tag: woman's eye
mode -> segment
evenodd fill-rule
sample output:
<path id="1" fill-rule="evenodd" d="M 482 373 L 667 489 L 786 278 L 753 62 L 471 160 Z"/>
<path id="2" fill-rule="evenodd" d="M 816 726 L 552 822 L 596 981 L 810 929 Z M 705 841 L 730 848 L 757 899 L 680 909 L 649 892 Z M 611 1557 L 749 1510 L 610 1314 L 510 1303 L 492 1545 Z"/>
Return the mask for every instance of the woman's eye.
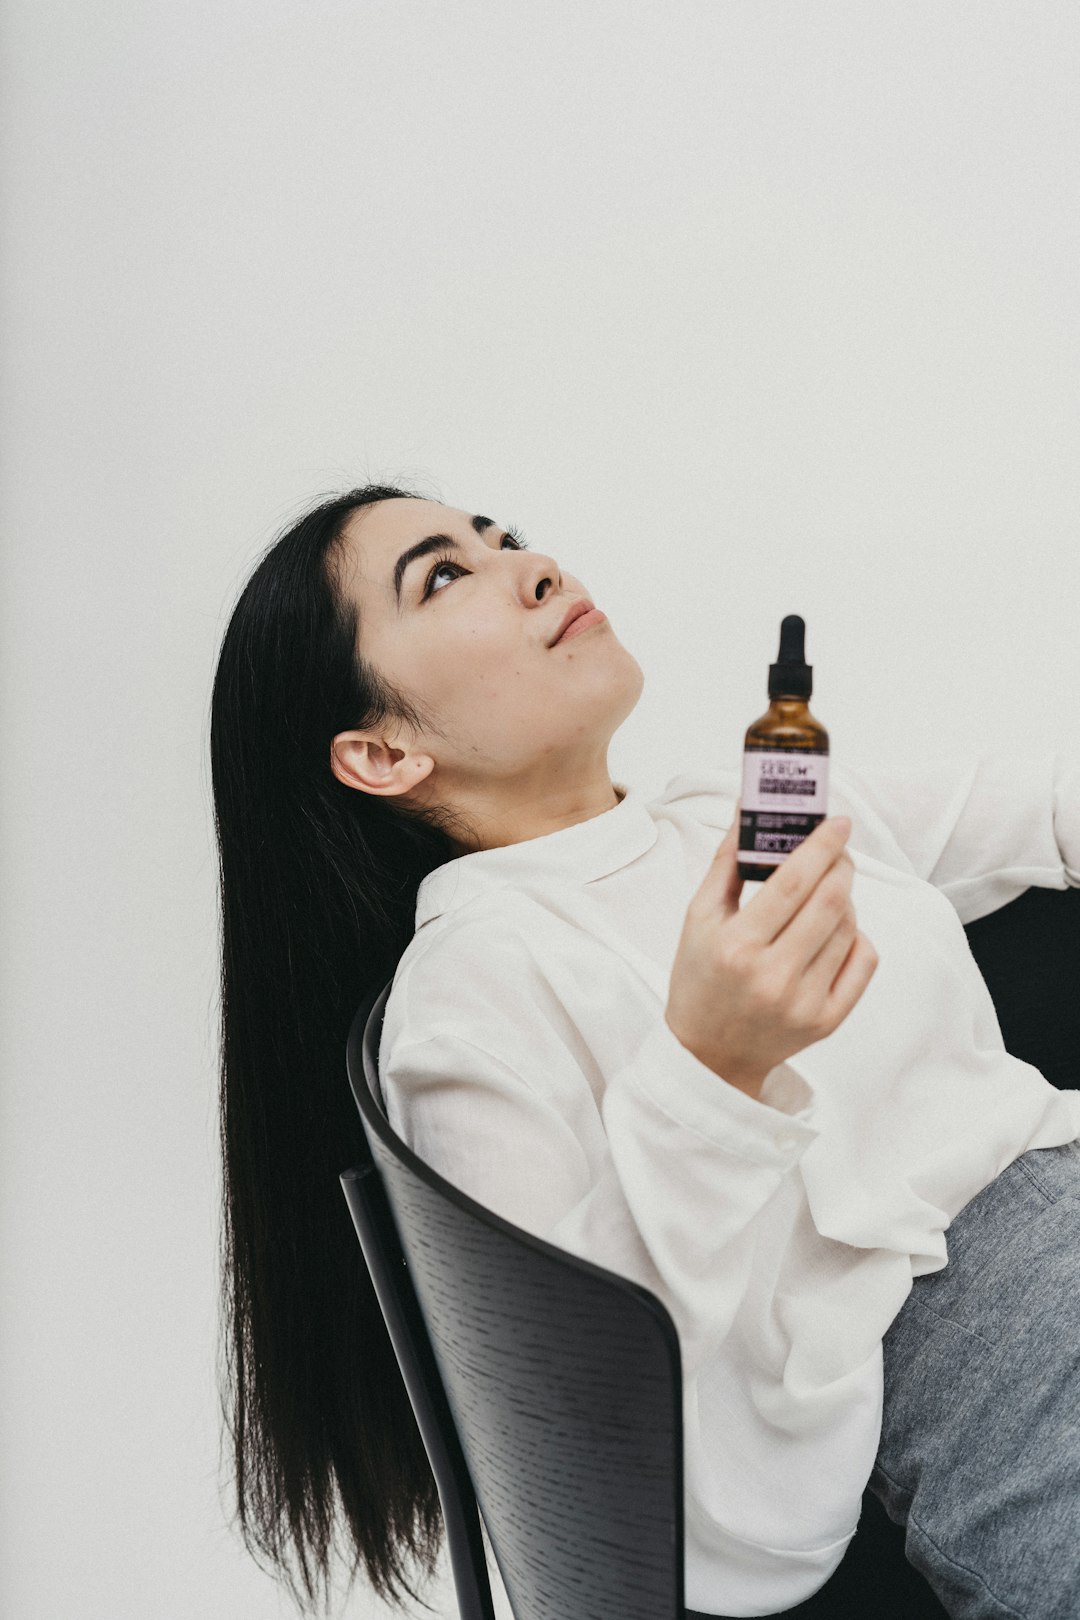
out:
<path id="1" fill-rule="evenodd" d="M 433 590 L 435 578 L 446 568 L 454 569 L 456 575 L 469 572 L 449 556 L 436 559 L 427 577 L 421 600 L 426 600 L 431 594 L 438 594 Z M 500 545 L 509 545 L 513 549 L 528 549 L 528 544 L 522 533 L 512 527 L 508 527 Z"/>
<path id="2" fill-rule="evenodd" d="M 433 587 L 436 577 L 446 569 L 454 569 L 460 572 L 464 572 L 452 559 L 444 558 L 435 563 L 428 575 L 423 593 L 422 600 L 426 600 L 433 592 Z"/>

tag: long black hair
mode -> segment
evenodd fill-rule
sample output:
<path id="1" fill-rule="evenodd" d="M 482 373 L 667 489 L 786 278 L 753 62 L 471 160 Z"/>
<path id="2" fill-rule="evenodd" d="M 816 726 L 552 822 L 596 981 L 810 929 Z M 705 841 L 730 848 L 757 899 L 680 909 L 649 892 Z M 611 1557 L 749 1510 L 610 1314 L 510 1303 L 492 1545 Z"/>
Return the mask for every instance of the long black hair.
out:
<path id="1" fill-rule="evenodd" d="M 413 1559 L 431 1576 L 444 1529 L 434 1479 L 338 1181 L 339 1172 L 362 1156 L 363 1134 L 343 1073 L 348 1026 L 363 998 L 390 978 L 413 933 L 416 893 L 425 875 L 459 853 L 469 832 L 449 814 L 348 788 L 330 771 L 330 740 L 342 729 L 395 725 L 432 731 L 432 722 L 361 657 L 362 624 L 340 585 L 344 527 L 353 512 L 382 500 L 415 496 L 415 491 L 370 484 L 322 501 L 276 539 L 260 558 L 236 603 L 222 641 L 211 694 L 210 750 L 221 909 L 220 1121 L 223 1159 L 222 1281 L 225 1406 L 241 1534 L 250 1553 L 285 1582 L 301 1609 L 330 1594 L 335 1553 L 345 1555 L 351 1581 L 362 1565 L 376 1593 L 400 1605 Z"/>

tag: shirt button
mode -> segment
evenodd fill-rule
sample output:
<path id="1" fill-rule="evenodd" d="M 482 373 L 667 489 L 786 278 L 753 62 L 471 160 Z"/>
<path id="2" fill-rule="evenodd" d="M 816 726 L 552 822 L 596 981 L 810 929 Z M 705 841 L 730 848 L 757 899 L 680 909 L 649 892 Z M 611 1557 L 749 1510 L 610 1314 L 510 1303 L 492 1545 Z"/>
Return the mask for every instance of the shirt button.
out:
<path id="1" fill-rule="evenodd" d="M 781 1151 L 787 1151 L 793 1149 L 797 1144 L 797 1138 L 793 1132 L 785 1131 L 779 1134 L 776 1139 L 776 1144 Z"/>

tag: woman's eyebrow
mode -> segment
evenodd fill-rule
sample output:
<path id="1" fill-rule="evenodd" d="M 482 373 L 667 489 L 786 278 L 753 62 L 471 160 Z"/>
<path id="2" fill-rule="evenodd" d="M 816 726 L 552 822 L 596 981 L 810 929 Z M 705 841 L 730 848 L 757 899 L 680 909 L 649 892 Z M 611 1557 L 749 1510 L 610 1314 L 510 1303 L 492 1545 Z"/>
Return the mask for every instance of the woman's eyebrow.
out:
<path id="1" fill-rule="evenodd" d="M 458 542 L 452 537 L 444 534 L 436 534 L 425 537 L 402 553 L 397 560 L 394 567 L 393 581 L 399 612 L 401 604 L 401 587 L 404 575 L 410 564 L 436 550 L 446 548 L 457 551 L 461 549 Z M 477 534 L 482 534 L 493 525 L 493 520 L 485 516 L 475 514 L 470 521 Z"/>

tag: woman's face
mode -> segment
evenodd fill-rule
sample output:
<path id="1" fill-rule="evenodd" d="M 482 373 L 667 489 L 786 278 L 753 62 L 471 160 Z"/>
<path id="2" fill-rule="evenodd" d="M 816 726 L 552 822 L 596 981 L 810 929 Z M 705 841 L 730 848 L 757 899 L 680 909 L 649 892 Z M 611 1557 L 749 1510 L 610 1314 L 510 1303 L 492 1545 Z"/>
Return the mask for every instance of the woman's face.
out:
<path id="1" fill-rule="evenodd" d="M 497 522 L 434 502 L 410 498 L 385 500 L 355 512 L 345 529 L 343 587 L 358 608 L 358 644 L 365 659 L 433 721 L 431 733 L 396 737 L 374 732 L 347 732 L 335 739 L 335 774 L 366 791 L 409 794 L 505 825 L 544 800 L 555 819 L 569 807 L 608 806 L 615 801 L 606 762 L 609 739 L 638 701 L 645 677 L 605 619 L 553 645 L 568 608 L 591 596 L 548 555 L 524 548 Z"/>

